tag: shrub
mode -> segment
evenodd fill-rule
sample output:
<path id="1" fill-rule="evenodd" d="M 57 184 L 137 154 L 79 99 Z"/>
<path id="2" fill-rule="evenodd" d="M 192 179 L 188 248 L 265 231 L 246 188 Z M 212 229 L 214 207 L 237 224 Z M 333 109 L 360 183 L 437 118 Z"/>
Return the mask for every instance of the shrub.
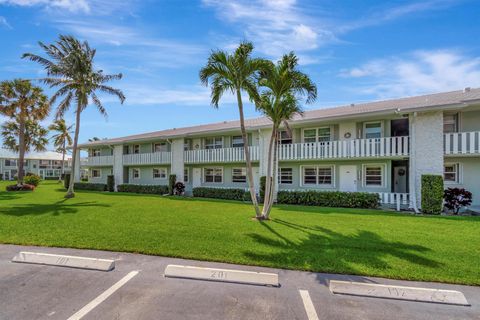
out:
<path id="1" fill-rule="evenodd" d="M 463 188 L 448 188 L 444 193 L 445 207 L 454 213 L 454 214 L 458 214 L 459 210 L 464 207 L 471 205 L 472 201 L 472 193 L 468 191 Z"/>
<path id="2" fill-rule="evenodd" d="M 59 177 L 44 177 L 44 180 L 59 180 Z"/>
<path id="3" fill-rule="evenodd" d="M 114 177 L 113 175 L 108 175 L 107 178 L 107 191 L 112 192 L 114 192 L 114 184 L 115 186 Z"/>
<path id="4" fill-rule="evenodd" d="M 185 184 L 182 182 L 176 182 L 174 186 L 174 194 L 177 195 L 183 195 L 185 191 Z"/>
<path id="5" fill-rule="evenodd" d="M 168 193 L 169 195 L 173 195 L 174 193 L 175 186 L 176 182 L 176 175 L 174 174 L 170 174 L 169 176 Z"/>
<path id="6" fill-rule="evenodd" d="M 74 183 L 74 189 L 79 190 L 99 191 L 106 191 L 107 189 L 107 185 L 102 183 L 87 183 L 82 182 L 78 183 Z"/>
<path id="7" fill-rule="evenodd" d="M 65 173 L 64 181 L 64 185 L 65 189 L 68 189 L 70 181 L 71 175 L 72 174 L 68 173 L 66 175 Z"/>
<path id="8" fill-rule="evenodd" d="M 33 185 L 36 187 L 40 183 L 41 179 L 41 177 L 35 174 L 27 174 L 24 178 L 24 183 L 29 185 Z"/>
<path id="9" fill-rule="evenodd" d="M 118 193 L 119 192 L 135 193 L 148 194 L 157 194 L 161 195 L 168 194 L 169 190 L 168 191 L 168 186 L 162 185 L 146 185 L 126 184 L 122 184 L 117 186 Z"/>
<path id="10" fill-rule="evenodd" d="M 202 187 L 193 188 L 193 197 L 212 198 L 230 200 L 246 201 L 244 200 L 250 198 L 249 192 L 242 189 L 234 188 L 218 188 Z"/>
<path id="11" fill-rule="evenodd" d="M 443 202 L 444 189 L 443 188 L 443 180 L 442 176 L 438 175 L 422 175 L 421 180 L 421 208 L 423 213 L 428 214 L 440 214 L 442 210 Z"/>
<path id="12" fill-rule="evenodd" d="M 259 199 L 260 197 L 259 201 L 262 202 L 264 201 L 265 194 L 266 182 L 266 176 L 262 176 L 261 178 L 260 176 L 260 182 Z"/>
<path id="13" fill-rule="evenodd" d="M 0 173 L 0 180 L 3 180 L 3 175 L 4 174 Z"/>
<path id="14" fill-rule="evenodd" d="M 357 208 L 378 208 L 380 199 L 378 194 L 374 193 L 358 192 L 323 191 L 279 191 L 277 197 L 277 202 L 281 204 L 294 204 L 312 206 L 338 207 Z"/>
<path id="15" fill-rule="evenodd" d="M 35 187 L 34 185 L 24 184 L 20 186 L 19 186 L 16 184 L 12 185 L 10 185 L 6 186 L 6 191 L 34 191 Z"/>

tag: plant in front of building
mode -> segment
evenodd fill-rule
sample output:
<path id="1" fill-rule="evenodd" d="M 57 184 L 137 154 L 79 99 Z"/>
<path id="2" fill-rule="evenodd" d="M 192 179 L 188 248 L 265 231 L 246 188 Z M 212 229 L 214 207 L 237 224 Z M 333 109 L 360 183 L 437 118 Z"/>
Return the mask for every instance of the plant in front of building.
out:
<path id="1" fill-rule="evenodd" d="M 75 168 L 80 165 L 76 160 L 78 151 L 77 147 L 80 128 L 81 113 L 87 108 L 89 104 L 93 104 L 102 115 L 106 117 L 107 113 L 97 93 L 108 94 L 116 96 L 123 105 L 125 97 L 121 90 L 112 87 L 105 84 L 113 80 L 117 80 L 122 78 L 122 74 L 104 74 L 103 70 L 96 70 L 94 61 L 96 50 L 91 48 L 87 41 L 81 42 L 72 36 L 60 35 L 58 40 L 54 44 L 47 45 L 40 42 L 40 46 L 45 52 L 48 57 L 44 57 L 30 53 L 25 53 L 22 57 L 38 63 L 44 67 L 47 73 L 47 77 L 41 80 L 52 88 L 58 88 L 51 98 L 49 103 L 53 105 L 57 100 L 62 99 L 58 105 L 56 113 L 56 119 L 61 119 L 74 103 L 75 113 L 75 132 L 73 142 L 71 177 L 67 191 L 66 198 L 74 197 Z"/>
<path id="2" fill-rule="evenodd" d="M 174 186 L 174 194 L 177 195 L 184 195 L 185 191 L 185 185 L 184 183 L 179 181 L 180 182 L 176 182 Z"/>
<path id="3" fill-rule="evenodd" d="M 112 192 L 114 192 L 115 184 L 115 180 L 113 175 L 108 175 L 107 178 L 107 191 Z"/>
<path id="4" fill-rule="evenodd" d="M 17 79 L 9 81 L 4 81 L 0 83 L 0 114 L 9 118 L 2 126 L 2 134 L 5 147 L 19 154 L 18 161 L 17 185 L 22 186 L 24 178 L 25 154 L 31 150 L 40 151 L 45 151 L 45 146 L 48 142 L 46 139 L 47 130 L 38 123 L 43 120 L 48 116 L 50 108 L 47 97 L 43 92 L 41 88 L 33 85 L 29 80 Z"/>
<path id="5" fill-rule="evenodd" d="M 38 175 L 30 173 L 26 173 L 28 174 L 24 177 L 24 183 L 26 184 L 33 185 L 36 187 L 38 186 L 41 180 L 41 177 Z"/>
<path id="6" fill-rule="evenodd" d="M 169 177 L 168 191 L 169 195 L 173 195 L 175 191 L 176 177 L 176 175 L 174 174 L 170 174 Z"/>
<path id="7" fill-rule="evenodd" d="M 440 214 L 442 210 L 443 204 L 443 197 L 444 193 L 443 184 L 443 177 L 439 175 L 421 175 L 421 209 L 423 213 L 428 214 Z"/>
<path id="8" fill-rule="evenodd" d="M 64 119 L 58 119 L 53 123 L 49 126 L 49 130 L 56 132 L 51 138 L 55 147 L 58 152 L 62 153 L 62 162 L 61 173 L 58 179 L 59 183 L 60 183 L 65 172 L 65 158 L 67 151 L 67 147 L 71 146 L 73 142 L 71 136 L 73 125 L 68 126 Z"/>
<path id="9" fill-rule="evenodd" d="M 454 214 L 457 215 L 460 209 L 467 206 L 471 205 L 472 201 L 472 193 L 463 188 L 449 188 L 444 191 L 444 206 Z"/>

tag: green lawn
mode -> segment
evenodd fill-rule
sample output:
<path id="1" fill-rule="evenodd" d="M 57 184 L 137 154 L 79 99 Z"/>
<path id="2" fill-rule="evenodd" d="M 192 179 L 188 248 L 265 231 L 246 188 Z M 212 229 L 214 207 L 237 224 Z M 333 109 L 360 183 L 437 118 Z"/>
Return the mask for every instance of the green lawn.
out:
<path id="1" fill-rule="evenodd" d="M 76 198 L 67 200 L 63 199 L 64 191 L 56 181 L 42 183 L 33 193 L 9 193 L 0 191 L 0 242 L 16 244 L 98 249 L 134 252 L 166 256 L 325 272 L 378 276 L 401 279 L 421 280 L 480 285 L 480 219 L 473 217 L 425 217 L 368 210 L 289 206 L 277 206 L 272 210 L 272 221 L 260 223 L 251 220 L 252 210 L 251 205 L 235 202 L 195 199 L 186 199 L 114 193 L 77 192 Z M 4 190 L 6 183 L 1 181 L 0 189 Z"/>

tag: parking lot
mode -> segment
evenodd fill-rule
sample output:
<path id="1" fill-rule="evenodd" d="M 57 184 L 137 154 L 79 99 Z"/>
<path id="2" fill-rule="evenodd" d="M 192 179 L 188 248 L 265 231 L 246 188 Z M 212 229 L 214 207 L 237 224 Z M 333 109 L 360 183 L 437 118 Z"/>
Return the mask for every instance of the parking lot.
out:
<path id="1" fill-rule="evenodd" d="M 0 245 L 0 319 L 68 319 L 75 315 L 79 319 L 299 319 L 315 320 L 315 314 L 322 319 L 480 319 L 480 288 L 432 283 L 408 282 L 366 277 L 335 275 L 223 264 L 134 254 L 83 250 Z M 463 292 L 471 307 L 384 299 L 331 294 L 327 284 L 332 279 L 456 290 Z M 164 278 L 163 273 L 167 264 L 199 266 L 278 273 L 281 286 L 277 288 L 230 283 L 170 278 Z M 40 265 L 12 263 L 11 258 L 20 251 L 30 251 L 83 256 L 117 260 L 114 271 L 106 272 Z M 114 287 L 121 279 L 123 286 Z M 309 308 L 309 297 L 313 305 Z"/>

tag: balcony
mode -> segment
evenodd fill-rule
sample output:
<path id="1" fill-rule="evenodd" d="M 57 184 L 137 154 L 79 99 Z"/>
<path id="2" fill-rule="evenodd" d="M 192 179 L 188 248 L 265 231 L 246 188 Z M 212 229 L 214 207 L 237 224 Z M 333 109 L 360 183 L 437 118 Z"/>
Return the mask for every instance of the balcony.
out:
<path id="1" fill-rule="evenodd" d="M 463 156 L 476 155 L 480 155 L 480 132 L 472 132 L 450 133 L 444 134 L 444 147 L 445 155 L 454 155 Z"/>
<path id="2" fill-rule="evenodd" d="M 409 155 L 409 136 L 401 137 L 390 137 L 370 139 L 358 139 L 346 141 L 332 141 L 312 143 L 302 143 L 279 145 L 279 160 L 311 160 L 334 159 L 369 158 L 392 157 L 390 158 L 400 157 L 405 157 Z"/>
<path id="3" fill-rule="evenodd" d="M 93 157 L 87 157 L 82 159 L 81 161 L 81 165 L 86 166 L 112 166 L 114 157 L 112 156 L 95 156 Z"/>
<path id="4" fill-rule="evenodd" d="M 192 150 L 184 151 L 184 159 L 185 163 L 226 163 L 245 162 L 244 147 L 236 147 L 234 148 L 205 149 L 197 150 Z M 259 161 L 259 146 L 249 146 L 251 161 Z"/>
<path id="5" fill-rule="evenodd" d="M 127 154 L 123 155 L 123 165 L 145 165 L 166 164 L 170 164 L 172 159 L 171 152 L 156 152 L 152 153 Z"/>

